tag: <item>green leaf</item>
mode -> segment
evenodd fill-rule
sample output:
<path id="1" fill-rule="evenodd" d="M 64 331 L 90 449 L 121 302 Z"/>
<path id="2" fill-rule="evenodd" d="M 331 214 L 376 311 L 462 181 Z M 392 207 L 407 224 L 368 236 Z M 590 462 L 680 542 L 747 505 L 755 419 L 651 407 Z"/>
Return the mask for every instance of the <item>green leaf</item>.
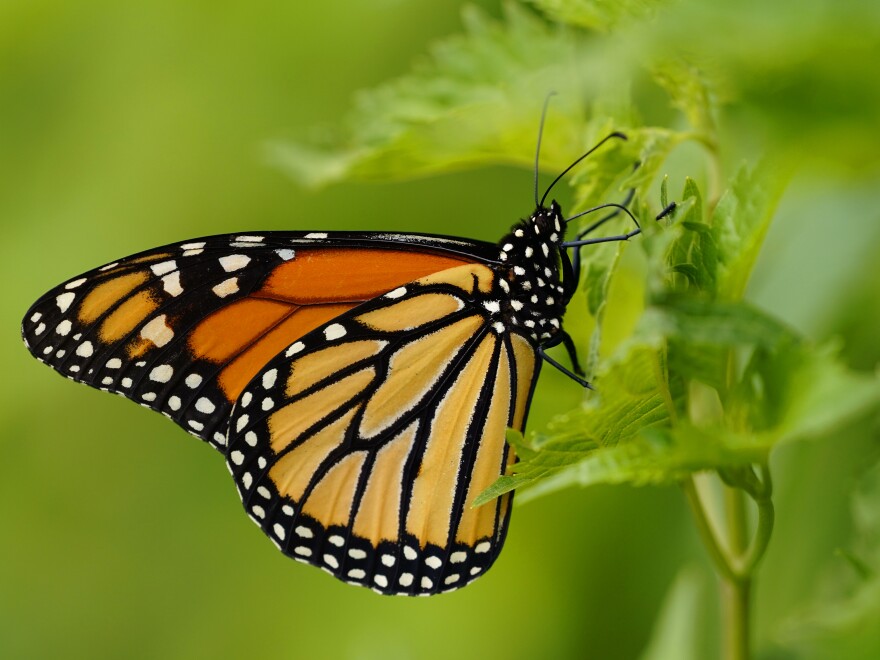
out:
<path id="1" fill-rule="evenodd" d="M 720 200 L 713 215 L 712 222 L 719 258 L 717 294 L 720 298 L 728 300 L 741 299 L 784 187 L 785 174 L 779 171 L 779 167 L 765 162 L 753 170 L 743 167 L 736 176 L 730 189 Z"/>
<path id="2" fill-rule="evenodd" d="M 728 347 L 740 345 L 759 346 L 774 350 L 786 343 L 796 343 L 800 340 L 792 330 L 764 312 L 745 302 L 712 302 L 698 298 L 686 297 L 672 294 L 665 299 L 657 300 L 644 312 L 639 331 L 643 336 L 658 336 L 690 343 Z"/>
<path id="3" fill-rule="evenodd" d="M 324 145 L 301 143 L 273 145 L 269 156 L 296 179 L 307 185 L 320 185 L 344 179 L 373 180 L 417 177 L 486 163 L 512 163 L 531 168 L 541 103 L 550 89 L 565 91 L 553 99 L 545 126 L 540 165 L 561 172 L 583 145 L 584 123 L 582 97 L 597 94 L 588 87 L 594 83 L 583 75 L 584 47 L 567 29 L 549 25 L 514 2 L 504 4 L 504 21 L 495 21 L 473 6 L 463 10 L 464 33 L 439 42 L 432 48 L 430 57 L 416 65 L 411 73 L 359 95 L 342 135 Z"/>
<path id="4" fill-rule="evenodd" d="M 718 259 L 718 249 L 711 229 L 706 223 L 704 217 L 702 195 L 695 181 L 687 177 L 682 195 L 683 203 L 678 215 L 678 222 L 668 230 L 677 236 L 672 240 L 667 253 L 667 262 L 671 271 L 685 277 L 681 278 L 672 277 L 671 289 L 682 291 L 693 289 L 711 294 L 715 291 Z"/>
<path id="5" fill-rule="evenodd" d="M 610 31 L 620 23 L 638 18 L 650 17 L 663 5 L 668 4 L 669 0 L 528 0 L 553 19 L 579 26 L 600 31 Z"/>
<path id="6" fill-rule="evenodd" d="M 715 117 L 717 113 L 719 101 L 720 76 L 708 72 L 704 66 L 699 66 L 681 57 L 664 60 L 652 67 L 652 73 L 655 80 L 669 95 L 672 105 L 682 111 L 692 127 L 697 130 L 703 142 L 712 148 L 717 148 L 717 133 Z"/>

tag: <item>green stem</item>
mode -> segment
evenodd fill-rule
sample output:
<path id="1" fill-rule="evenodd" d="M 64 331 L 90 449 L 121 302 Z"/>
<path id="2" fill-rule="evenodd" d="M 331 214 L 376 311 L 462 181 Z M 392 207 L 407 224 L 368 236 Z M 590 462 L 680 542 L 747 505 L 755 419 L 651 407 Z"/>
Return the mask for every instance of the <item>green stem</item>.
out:
<path id="1" fill-rule="evenodd" d="M 750 656 L 750 598 L 752 575 L 750 570 L 744 572 L 740 569 L 741 559 L 746 551 L 748 540 L 747 517 L 745 493 L 737 488 L 726 488 L 725 493 L 730 551 L 735 558 L 732 562 L 735 568 L 732 576 L 723 576 L 722 597 L 725 636 L 724 643 L 724 660 L 747 660 Z"/>
<path id="2" fill-rule="evenodd" d="M 722 582 L 721 589 L 723 609 L 724 633 L 725 635 L 723 653 L 724 660 L 747 660 L 751 657 L 750 652 L 750 609 L 751 579 L 737 580 L 726 580 Z"/>
<path id="3" fill-rule="evenodd" d="M 730 557 L 721 544 L 717 525 L 713 524 L 707 505 L 700 493 L 692 476 L 683 482 L 682 487 L 692 511 L 697 529 L 701 539 L 718 571 L 724 579 L 736 580 L 737 576 Z"/>
<path id="4" fill-rule="evenodd" d="M 683 482 L 683 489 L 694 515 L 695 524 L 702 540 L 720 575 L 724 633 L 723 648 L 723 660 L 748 660 L 750 656 L 750 602 L 753 578 L 758 564 L 767 549 L 775 518 L 772 500 L 772 485 L 769 469 L 766 463 L 759 464 L 762 480 L 748 483 L 758 487 L 749 491 L 757 506 L 758 518 L 753 538 L 749 543 L 746 497 L 747 492 L 740 487 L 725 487 L 726 521 L 726 544 L 721 540 L 721 525 L 713 521 L 708 502 L 692 477 Z"/>

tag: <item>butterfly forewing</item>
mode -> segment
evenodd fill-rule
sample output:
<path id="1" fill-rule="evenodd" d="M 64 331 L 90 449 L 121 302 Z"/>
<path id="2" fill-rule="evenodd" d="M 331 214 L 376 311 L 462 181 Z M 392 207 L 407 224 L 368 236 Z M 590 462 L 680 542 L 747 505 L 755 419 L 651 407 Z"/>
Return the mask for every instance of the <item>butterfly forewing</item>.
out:
<path id="1" fill-rule="evenodd" d="M 297 340 L 255 376 L 243 392 L 232 414 L 227 459 L 248 514 L 286 554 L 324 568 L 341 579 L 389 594 L 429 594 L 461 587 L 483 573 L 493 562 L 504 541 L 511 500 L 507 495 L 477 509 L 470 505 L 515 460 L 504 439 L 507 426 L 522 429 L 538 370 L 534 349 L 526 338 L 493 323 L 484 304 L 497 293 L 497 274 L 489 266 L 472 264 L 451 268 L 397 288 L 346 313 Z"/>
<path id="2" fill-rule="evenodd" d="M 193 240 L 152 250 L 109 264 L 68 281 L 44 295 L 25 315 L 21 335 L 33 355 L 69 378 L 120 395 L 165 414 L 188 431 L 218 447 L 224 446 L 230 410 L 243 388 L 272 357 L 300 337 L 359 304 L 414 279 L 461 264 L 483 259 L 493 248 L 487 244 L 432 236 L 414 236 L 411 246 L 402 247 L 393 234 L 316 234 L 276 232 L 265 234 L 233 234 Z"/>

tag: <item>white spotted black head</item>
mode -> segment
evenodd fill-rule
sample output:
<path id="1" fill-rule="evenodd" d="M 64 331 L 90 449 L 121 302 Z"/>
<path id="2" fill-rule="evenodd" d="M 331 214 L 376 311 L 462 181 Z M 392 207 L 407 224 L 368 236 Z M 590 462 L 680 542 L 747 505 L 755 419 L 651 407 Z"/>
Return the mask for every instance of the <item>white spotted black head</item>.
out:
<path id="1" fill-rule="evenodd" d="M 571 265 L 563 246 L 565 224 L 559 204 L 553 200 L 549 208 L 538 206 L 531 216 L 515 225 L 510 232 L 499 241 L 502 281 L 501 287 L 505 294 L 501 302 L 500 312 L 505 323 L 524 330 L 537 345 L 552 344 L 555 337 L 561 332 L 562 318 L 571 295 L 570 285 Z"/>

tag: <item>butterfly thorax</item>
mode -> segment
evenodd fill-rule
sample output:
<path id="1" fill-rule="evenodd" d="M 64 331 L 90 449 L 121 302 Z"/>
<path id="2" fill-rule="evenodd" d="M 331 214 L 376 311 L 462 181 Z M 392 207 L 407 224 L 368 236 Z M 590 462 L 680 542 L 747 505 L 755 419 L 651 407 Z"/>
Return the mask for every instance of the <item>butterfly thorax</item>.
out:
<path id="1" fill-rule="evenodd" d="M 565 227 L 559 205 L 554 201 L 549 208 L 538 207 L 529 218 L 521 221 L 499 242 L 502 277 L 498 280 L 503 293 L 498 312 L 504 323 L 525 333 L 538 345 L 547 343 L 560 332 L 566 305 L 568 301 L 562 281 L 561 256 Z"/>

